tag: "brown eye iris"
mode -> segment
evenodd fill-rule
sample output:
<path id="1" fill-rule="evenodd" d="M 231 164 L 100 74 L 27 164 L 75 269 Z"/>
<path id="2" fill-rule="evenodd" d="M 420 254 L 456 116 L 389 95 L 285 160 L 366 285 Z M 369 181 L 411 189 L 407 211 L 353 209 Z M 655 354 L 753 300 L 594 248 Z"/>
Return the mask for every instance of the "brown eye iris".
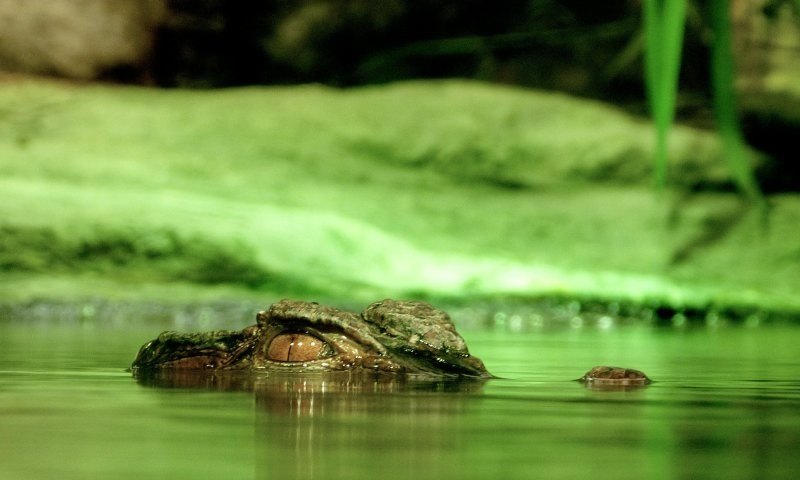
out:
<path id="1" fill-rule="evenodd" d="M 269 344 L 266 354 L 268 359 L 272 361 L 285 362 L 302 362 L 314 360 L 323 357 L 326 351 L 326 344 L 321 340 L 314 336 L 302 333 L 281 333 L 274 337 Z"/>

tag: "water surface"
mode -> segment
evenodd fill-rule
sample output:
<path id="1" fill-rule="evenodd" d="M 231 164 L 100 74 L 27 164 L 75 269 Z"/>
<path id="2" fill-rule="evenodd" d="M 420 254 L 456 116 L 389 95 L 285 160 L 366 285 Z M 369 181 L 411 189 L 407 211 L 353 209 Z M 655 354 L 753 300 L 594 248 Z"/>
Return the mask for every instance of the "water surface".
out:
<path id="1" fill-rule="evenodd" d="M 498 378 L 484 382 L 438 382 L 354 376 L 226 376 L 138 381 L 125 371 L 140 346 L 168 325 L 104 326 L 100 321 L 73 325 L 38 323 L 26 326 L 25 318 L 0 321 L 0 479 L 171 478 L 325 478 L 792 478 L 800 468 L 800 360 L 797 353 L 800 328 L 788 326 L 697 328 L 674 329 L 645 326 L 528 329 L 523 331 L 471 329 L 463 332 L 472 350 Z M 656 381 L 647 388 L 622 391 L 590 391 L 574 380 L 595 364 L 623 365 L 644 370 Z"/>

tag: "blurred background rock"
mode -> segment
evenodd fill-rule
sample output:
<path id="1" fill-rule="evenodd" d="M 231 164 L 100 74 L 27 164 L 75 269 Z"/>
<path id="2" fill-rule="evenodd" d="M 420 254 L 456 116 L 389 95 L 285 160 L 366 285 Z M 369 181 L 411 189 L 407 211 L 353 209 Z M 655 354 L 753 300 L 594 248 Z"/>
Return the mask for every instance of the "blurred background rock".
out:
<path id="1" fill-rule="evenodd" d="M 586 2 L 575 0 L 506 0 L 501 6 L 490 0 L 323 0 L 243 2 L 220 0 L 0 0 L 0 69 L 84 80 L 106 80 L 169 87 L 218 87 L 254 84 L 282 84 L 316 82 L 337 86 L 351 86 L 414 78 L 464 77 L 548 89 L 609 101 L 636 113 L 646 113 L 642 75 L 643 43 L 641 21 L 641 0 Z M 749 143 L 779 160 L 759 176 L 767 191 L 797 190 L 798 172 L 788 160 L 792 153 L 791 143 L 800 128 L 800 3 L 790 0 L 735 0 L 731 2 L 742 118 Z M 711 37 L 703 2 L 692 2 L 689 8 L 677 119 L 698 126 L 711 126 L 708 54 Z"/>
<path id="2" fill-rule="evenodd" d="M 0 69 L 4 70 L 65 77 L 82 80 L 92 80 L 108 78 L 130 81 L 145 81 L 150 73 L 157 46 L 158 31 L 165 25 L 170 15 L 165 0 L 137 0 L 125 1 L 103 0 L 50 0 L 46 1 L 0 0 Z"/>

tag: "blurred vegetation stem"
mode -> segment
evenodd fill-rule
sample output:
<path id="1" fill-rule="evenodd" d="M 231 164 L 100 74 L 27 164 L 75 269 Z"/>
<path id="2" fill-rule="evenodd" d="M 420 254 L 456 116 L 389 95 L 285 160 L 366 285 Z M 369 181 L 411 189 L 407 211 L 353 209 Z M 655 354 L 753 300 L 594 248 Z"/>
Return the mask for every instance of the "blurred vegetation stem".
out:
<path id="1" fill-rule="evenodd" d="M 655 178 L 658 188 L 663 189 L 666 184 L 669 154 L 668 142 L 671 125 L 674 120 L 687 1 L 683 0 L 645 0 L 644 19 L 646 38 L 645 69 L 648 98 L 656 129 Z M 735 180 L 742 192 L 757 203 L 763 203 L 763 196 L 754 177 L 748 151 L 738 125 L 733 87 L 734 81 L 734 68 L 731 47 L 731 30 L 729 0 L 711 0 L 710 5 L 711 24 L 714 36 L 711 71 L 715 115 L 727 158 Z"/>
<path id="2" fill-rule="evenodd" d="M 644 18 L 646 37 L 645 70 L 648 98 L 656 129 L 656 159 L 655 178 L 658 186 L 663 189 L 666 184 L 668 157 L 668 137 L 671 125 L 674 118 L 680 65 L 686 6 L 686 0 L 645 0 Z"/>
<path id="3" fill-rule="evenodd" d="M 753 174 L 749 153 L 744 142 L 738 123 L 734 85 L 734 63 L 731 48 L 731 28 L 729 0 L 711 0 L 711 20 L 714 37 L 711 60 L 711 71 L 714 107 L 718 128 L 722 137 L 725 153 L 738 186 L 749 198 L 757 203 L 763 203 L 763 196 Z"/>

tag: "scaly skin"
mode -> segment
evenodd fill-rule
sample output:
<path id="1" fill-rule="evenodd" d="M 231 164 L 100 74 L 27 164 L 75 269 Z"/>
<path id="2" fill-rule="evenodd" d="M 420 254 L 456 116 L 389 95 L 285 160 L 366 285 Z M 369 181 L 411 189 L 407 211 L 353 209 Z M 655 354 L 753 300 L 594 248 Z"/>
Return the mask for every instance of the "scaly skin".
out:
<path id="1" fill-rule="evenodd" d="M 240 331 L 222 331 L 188 334 L 165 332 L 142 347 L 131 367 L 134 372 L 165 370 L 252 370 L 296 373 L 309 372 L 364 371 L 429 375 L 492 377 L 479 358 L 470 355 L 466 345 L 446 313 L 423 302 L 396 301 L 387 299 L 370 305 L 360 315 L 311 302 L 284 300 L 257 314 L 257 323 Z M 578 379 L 589 387 L 618 389 L 648 385 L 651 380 L 641 371 L 619 367 L 597 366 Z"/>
<path id="2" fill-rule="evenodd" d="M 620 367 L 602 366 L 596 366 L 591 369 L 582 377 L 578 380 L 591 387 L 629 387 L 644 386 L 650 384 L 651 380 L 642 372 L 638 370 Z"/>
<path id="3" fill-rule="evenodd" d="M 400 373 L 492 377 L 479 358 L 470 355 L 463 339 L 456 331 L 448 315 L 424 302 L 405 302 L 388 299 L 371 305 L 359 315 L 310 302 L 283 300 L 257 314 L 257 323 L 240 331 L 222 331 L 194 334 L 166 332 L 142 347 L 132 365 L 132 370 L 177 369 L 246 369 L 292 372 L 359 370 Z"/>

